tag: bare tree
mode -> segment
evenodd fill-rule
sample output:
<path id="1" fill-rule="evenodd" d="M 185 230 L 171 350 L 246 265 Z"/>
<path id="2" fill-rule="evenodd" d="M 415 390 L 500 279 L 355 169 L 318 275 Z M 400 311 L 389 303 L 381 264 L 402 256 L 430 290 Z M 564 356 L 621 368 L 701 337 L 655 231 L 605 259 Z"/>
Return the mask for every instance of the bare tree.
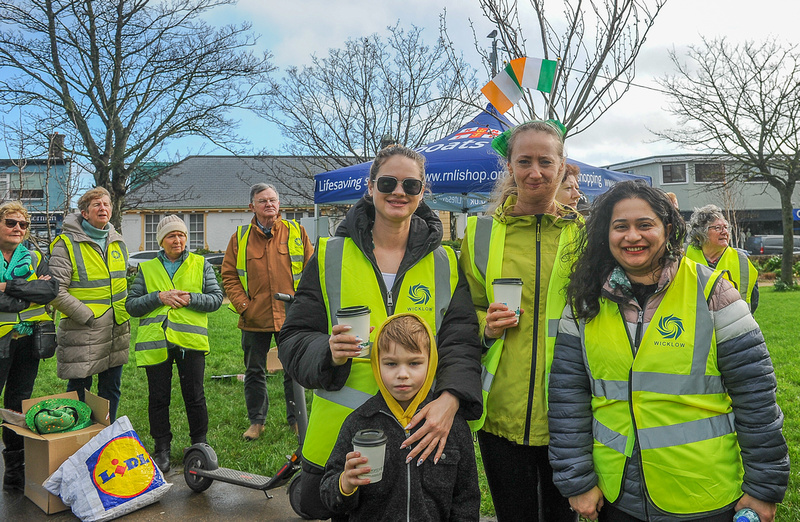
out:
<path id="1" fill-rule="evenodd" d="M 286 149 L 287 154 L 331 158 L 340 167 L 372 159 L 386 137 L 412 148 L 441 137 L 472 113 L 480 100 L 474 69 L 470 67 L 443 33 L 432 47 L 424 43 L 421 28 L 402 29 L 399 24 L 389 28 L 389 35 L 384 39 L 377 35 L 347 40 L 343 48 L 329 50 L 326 57 L 312 56 L 310 66 L 288 68 L 281 82 L 276 82 L 270 100 L 275 111 L 264 116 L 278 125 L 290 144 Z"/>
<path id="2" fill-rule="evenodd" d="M 731 45 L 724 39 L 704 40 L 702 45 L 689 47 L 686 62 L 672 50 L 671 57 L 678 73 L 662 78 L 661 83 L 670 94 L 670 111 L 680 118 L 680 127 L 656 134 L 661 138 L 704 152 L 727 157 L 742 166 L 728 175 L 727 183 L 741 182 L 759 176 L 779 193 L 784 238 L 781 280 L 788 285 L 792 285 L 792 260 L 793 242 L 792 197 L 800 172 L 800 58 L 796 45 L 786 45 L 774 40 Z"/>
<path id="3" fill-rule="evenodd" d="M 586 130 L 627 92 L 635 76 L 635 63 L 647 35 L 666 0 L 581 0 L 557 2 L 562 11 L 546 9 L 545 0 L 529 0 L 531 12 L 537 23 L 529 25 L 527 7 L 520 7 L 517 0 L 479 0 L 484 17 L 496 27 L 500 46 L 508 60 L 528 56 L 560 61 L 551 94 L 527 90 L 519 103 L 522 120 L 556 118 L 564 124 L 569 135 L 575 135 Z M 476 34 L 475 45 L 487 64 L 491 64 L 490 55 L 478 42 Z"/>
<path id="4" fill-rule="evenodd" d="M 119 226 L 132 173 L 159 152 L 168 140 L 188 136 L 200 136 L 222 147 L 234 148 L 245 143 L 235 135 L 236 122 L 229 117 L 231 109 L 254 107 L 268 89 L 268 75 L 272 69 L 269 55 L 256 56 L 251 49 L 255 42 L 248 24 L 213 28 L 203 20 L 214 7 L 236 3 L 232 0 L 174 0 L 167 2 L 143 0 L 76 1 L 72 0 L 0 0 L 0 98 L 6 105 L 42 109 L 29 121 L 30 127 L 74 128 L 81 140 L 73 154 L 84 158 L 91 166 L 95 184 L 109 189 L 114 207 L 112 222 Z"/>

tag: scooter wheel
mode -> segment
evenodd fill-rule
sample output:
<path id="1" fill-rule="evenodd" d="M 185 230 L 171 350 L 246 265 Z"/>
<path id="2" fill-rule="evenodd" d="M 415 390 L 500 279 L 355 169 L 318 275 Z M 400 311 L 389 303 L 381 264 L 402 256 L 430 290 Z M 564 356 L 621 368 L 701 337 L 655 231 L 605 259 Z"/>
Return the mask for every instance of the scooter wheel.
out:
<path id="1" fill-rule="evenodd" d="M 197 450 L 192 450 L 184 457 L 184 478 L 188 487 L 195 492 L 202 492 L 209 488 L 213 481 L 213 479 L 206 477 L 200 477 L 190 472 L 195 469 L 206 469 L 208 466 L 208 461 L 205 454 L 201 451 Z"/>
<path id="2" fill-rule="evenodd" d="M 300 508 L 301 486 L 300 488 L 301 483 L 302 473 L 299 473 L 290 483 L 287 489 L 287 493 L 289 496 L 290 505 L 297 515 L 306 520 L 313 520 L 314 518 L 302 512 Z"/>

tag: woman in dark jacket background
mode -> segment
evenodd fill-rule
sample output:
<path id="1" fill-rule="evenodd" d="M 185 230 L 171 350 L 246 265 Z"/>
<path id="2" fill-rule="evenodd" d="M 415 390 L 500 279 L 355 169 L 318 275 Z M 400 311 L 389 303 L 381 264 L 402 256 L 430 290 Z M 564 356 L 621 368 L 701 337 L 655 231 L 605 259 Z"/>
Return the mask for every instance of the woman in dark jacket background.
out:
<path id="1" fill-rule="evenodd" d="M 329 316 L 336 310 L 328 310 L 319 265 L 325 266 L 320 248 L 338 241 L 354 245 L 359 252 L 351 259 L 372 268 L 357 275 L 363 278 L 349 293 L 375 298 L 369 290 L 379 291 L 384 310 L 372 310 L 371 319 L 374 327 L 390 314 L 416 310 L 401 310 L 398 302 L 407 302 L 409 286 L 420 288 L 417 281 L 405 280 L 411 271 L 417 273 L 436 256 L 450 261 L 451 278 L 457 276 L 457 282 L 445 310 L 440 324 L 435 325 L 440 358 L 433 400 L 412 419 L 409 429 L 425 422 L 406 442 L 407 446 L 414 445 L 408 459 L 424 460 L 430 456 L 437 461 L 443 449 L 456 411 L 460 408 L 464 418 L 477 419 L 482 412 L 479 361 L 481 351 L 477 320 L 464 276 L 456 266 L 454 256 L 441 248 L 442 222 L 422 201 L 424 185 L 424 157 L 409 148 L 396 146 L 383 149 L 377 156 L 370 171 L 369 194 L 352 207 L 333 238 L 322 240 L 304 271 L 296 295 L 278 339 L 279 356 L 287 372 L 304 387 L 316 389 L 315 406 L 319 395 L 342 390 L 356 365 L 362 366 L 364 361 L 352 362 L 359 351 L 359 341 L 341 325 L 334 325 Z M 315 435 L 315 423 L 325 424 L 325 419 L 315 420 L 314 405 L 303 452 L 305 457 L 301 484 L 303 509 L 306 515 L 324 518 L 330 516 L 319 499 L 319 485 L 328 451 L 322 462 L 308 461 L 307 447 Z M 332 447 L 341 425 L 342 418 L 325 426 Z M 423 308 L 435 303 L 436 297 L 423 291 L 415 297 Z M 366 369 L 357 371 L 372 378 L 374 393 L 378 390 L 367 361 Z M 362 399 L 353 409 L 368 398 L 369 394 L 357 392 Z M 432 269 L 423 279 L 434 280 Z M 450 293 L 450 288 L 437 290 Z"/>
<path id="2" fill-rule="evenodd" d="M 5 408 L 17 411 L 22 411 L 22 401 L 31 397 L 40 360 L 33 354 L 32 323 L 24 319 L 27 315 L 36 320 L 51 320 L 42 318 L 43 308 L 35 309 L 26 314 L 31 306 L 47 304 L 58 295 L 58 282 L 50 277 L 47 263 L 38 252 L 31 251 L 22 243 L 29 235 L 30 218 L 26 210 L 19 202 L 10 202 L 0 206 L 0 251 L 2 255 L 2 266 L 0 272 L 0 360 L 0 391 L 3 391 Z M 24 438 L 8 429 L 3 428 L 3 435 L 5 468 L 3 486 L 5 490 L 24 491 Z"/>

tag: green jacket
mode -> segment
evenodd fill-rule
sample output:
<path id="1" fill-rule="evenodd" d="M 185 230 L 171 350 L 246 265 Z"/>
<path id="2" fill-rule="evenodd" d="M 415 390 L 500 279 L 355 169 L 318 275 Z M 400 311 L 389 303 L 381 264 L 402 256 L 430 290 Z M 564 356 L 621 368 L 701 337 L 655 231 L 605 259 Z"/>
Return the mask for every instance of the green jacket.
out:
<path id="1" fill-rule="evenodd" d="M 566 227 L 578 227 L 581 219 L 570 208 L 559 206 L 559 217 L 549 215 L 535 216 L 514 216 L 507 214 L 507 210 L 517 199 L 512 195 L 494 212 L 493 219 L 507 225 L 502 266 L 502 277 L 522 277 L 523 286 L 521 307 L 523 311 L 518 326 L 507 330 L 501 357 L 492 382 L 491 392 L 486 401 L 486 418 L 482 429 L 516 443 L 534 446 L 547 445 L 549 440 L 547 419 L 546 386 L 547 361 L 545 348 L 547 332 L 546 301 L 549 284 L 555 266 L 560 237 Z M 468 236 L 464 238 L 460 259 L 461 267 L 465 274 L 480 323 L 480 331 L 483 336 L 486 313 L 489 303 L 485 286 L 471 265 L 473 246 Z M 537 287 L 539 296 L 537 304 Z"/>

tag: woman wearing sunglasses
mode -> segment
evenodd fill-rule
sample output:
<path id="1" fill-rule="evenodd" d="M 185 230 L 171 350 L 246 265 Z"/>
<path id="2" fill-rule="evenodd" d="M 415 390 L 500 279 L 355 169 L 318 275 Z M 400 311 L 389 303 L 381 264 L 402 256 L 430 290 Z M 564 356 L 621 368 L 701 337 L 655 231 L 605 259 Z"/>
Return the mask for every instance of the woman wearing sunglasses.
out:
<path id="1" fill-rule="evenodd" d="M 551 120 L 524 123 L 495 138 L 491 144 L 505 159 L 506 174 L 497 180 L 490 206 L 494 210 L 484 217 L 469 217 L 460 259 L 480 321 L 484 350 L 484 416 L 476 425 L 483 462 L 498 521 L 536 520 L 564 522 L 577 519 L 566 498 L 562 497 L 554 485 L 548 454 L 549 435 L 547 413 L 546 385 L 559 319 L 565 305 L 564 292 L 572 260 L 570 253 L 577 237 L 579 220 L 575 210 L 555 201 L 565 170 L 563 128 L 560 123 Z M 522 278 L 520 315 L 495 299 L 493 281 L 506 278 Z"/>
<path id="2" fill-rule="evenodd" d="M 315 389 L 314 402 L 303 449 L 304 458 L 299 510 L 313 518 L 330 518 L 319 498 L 319 482 L 342 423 L 348 414 L 378 391 L 368 357 L 360 357 L 359 339 L 349 333 L 349 327 L 337 324 L 336 311 L 349 306 L 368 306 L 372 328 L 379 325 L 391 314 L 412 312 L 426 319 L 436 332 L 440 358 L 435 387 L 435 399 L 421 407 L 406 428 L 410 434 L 404 445 L 410 466 L 430 458 L 439 463 L 457 409 L 468 419 L 478 418 L 481 411 L 478 324 L 465 279 L 459 270 L 453 250 L 441 246 L 442 223 L 423 201 L 424 179 L 424 157 L 410 148 L 395 146 L 380 150 L 371 167 L 367 194 L 352 207 L 333 238 L 321 238 L 314 255 L 307 265 L 278 339 L 280 360 L 290 375 L 305 387 Z"/>
<path id="3" fill-rule="evenodd" d="M 0 251 L 2 255 L 2 264 L 0 268 L 0 389 L 4 396 L 4 407 L 17 411 L 22 411 L 22 401 L 31 397 L 39 363 L 33 352 L 33 323 L 37 321 L 51 321 L 43 306 L 55 298 L 58 292 L 58 282 L 50 277 L 47 263 L 38 251 L 30 250 L 23 243 L 28 236 L 30 220 L 26 210 L 19 202 L 10 202 L 0 206 Z M 3 428 L 3 435 L 5 469 L 2 487 L 6 490 L 24 491 L 24 438 L 8 429 Z"/>

